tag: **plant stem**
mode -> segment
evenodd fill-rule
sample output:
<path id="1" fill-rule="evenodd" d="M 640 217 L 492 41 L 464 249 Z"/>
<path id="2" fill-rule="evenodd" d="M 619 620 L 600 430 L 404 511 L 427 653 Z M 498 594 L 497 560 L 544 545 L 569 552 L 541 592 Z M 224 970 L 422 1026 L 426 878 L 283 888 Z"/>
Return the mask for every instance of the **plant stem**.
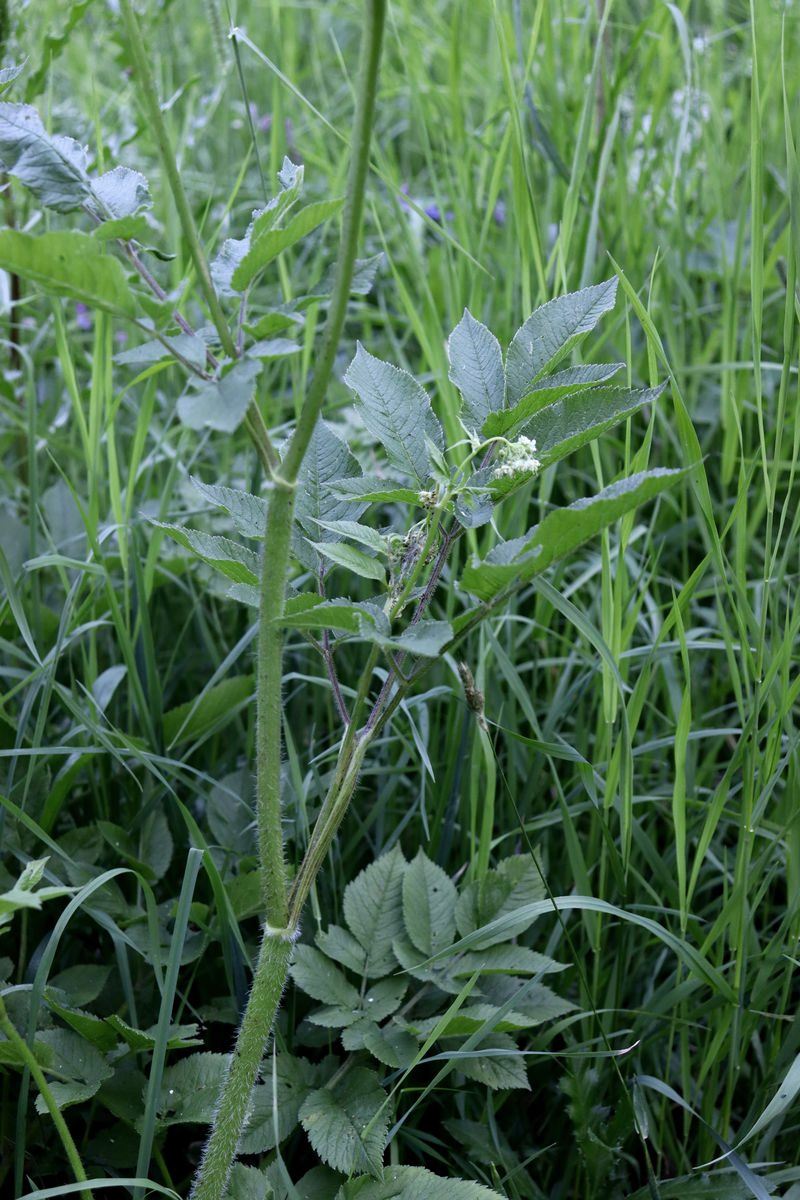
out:
<path id="1" fill-rule="evenodd" d="M 292 945 L 292 934 L 287 930 L 277 930 L 267 926 L 264 932 L 251 990 L 221 1093 L 214 1123 L 191 1192 L 191 1200 L 222 1200 L 225 1194 L 232 1165 L 246 1120 L 252 1093 L 267 1038 L 275 1018 L 287 977 Z"/>
<path id="2" fill-rule="evenodd" d="M 257 696 L 256 759 L 257 789 L 256 801 L 261 877 L 267 923 L 254 979 L 207 1146 L 192 1189 L 192 1200 L 222 1200 L 248 1112 L 252 1090 L 286 982 L 296 926 L 287 922 L 288 901 L 281 818 L 282 668 L 284 633 L 282 626 L 289 561 L 296 481 L 328 388 L 347 309 L 361 223 L 387 0 L 367 0 L 346 200 L 332 296 L 323 333 L 317 369 L 302 404 L 296 427 L 279 470 L 273 473 L 273 487 L 268 510 L 262 569 L 256 683 Z M 331 787 L 336 789 L 331 819 L 315 845 L 315 867 L 295 892 L 297 916 L 352 795 L 368 739 L 342 762 Z M 128 24 L 135 25 L 129 0 L 122 0 Z"/>
<path id="3" fill-rule="evenodd" d="M 80 1184 L 87 1182 L 87 1177 L 77 1148 L 43 1072 L 32 1050 L 13 1024 L 9 1016 L 2 997 L 0 997 L 0 1029 L 24 1062 L 38 1088 L 62 1142 L 76 1181 Z M 80 1194 L 83 1200 L 91 1200 L 91 1192 L 81 1189 Z"/>
<path id="4" fill-rule="evenodd" d="M 210 275 L 209 268 L 172 148 L 138 22 L 130 0 L 120 0 L 139 85 L 142 104 L 156 141 L 159 153 L 202 291 L 225 352 L 232 358 L 236 356 L 236 348 Z"/>
<path id="5" fill-rule="evenodd" d="M 225 354 L 232 358 L 238 357 L 237 348 L 212 280 L 207 260 L 172 148 L 138 22 L 130 0 L 121 0 L 121 6 L 139 83 L 142 105 L 151 127 L 201 289 Z M 255 401 L 250 407 L 245 422 L 267 473 L 271 474 L 279 460 Z M 163 291 L 132 249 L 127 250 L 136 268 L 156 294 Z M 178 315 L 178 322 L 185 332 L 191 332 L 191 327 Z"/>

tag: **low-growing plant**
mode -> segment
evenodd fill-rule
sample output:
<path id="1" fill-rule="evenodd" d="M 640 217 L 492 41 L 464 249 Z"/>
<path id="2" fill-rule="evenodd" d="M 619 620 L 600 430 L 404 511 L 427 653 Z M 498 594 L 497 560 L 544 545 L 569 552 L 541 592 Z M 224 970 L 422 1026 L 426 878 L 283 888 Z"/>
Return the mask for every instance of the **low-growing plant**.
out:
<path id="1" fill-rule="evenodd" d="M 403 1194 L 468 1200 L 486 1189 L 398 1166 L 379 1187 L 394 1095 L 409 1073 L 438 1046 L 444 1066 L 491 1087 L 525 1087 L 528 1081 L 515 1036 L 571 1007 L 539 980 L 559 964 L 515 940 L 548 905 L 539 868 L 531 854 L 477 864 L 460 888 L 421 852 L 408 864 L 397 848 L 370 865 L 343 894 L 346 928 L 330 924 L 313 946 L 300 940 L 303 910 L 354 795 L 371 747 L 434 663 L 456 653 L 472 631 L 556 562 L 684 477 L 681 470 L 652 469 L 619 479 L 588 498 L 550 509 L 527 532 L 461 564 L 458 543 L 494 520 L 497 507 L 548 468 L 658 400 L 661 388 L 630 389 L 611 382 L 625 364 L 560 365 L 616 302 L 616 278 L 557 298 L 531 313 L 504 351 L 491 331 L 467 310 L 447 340 L 450 378 L 462 397 L 460 427 L 445 434 L 427 392 L 411 375 L 359 345 L 343 377 L 356 402 L 345 423 L 323 410 L 352 293 L 368 291 L 378 261 L 357 259 L 385 13 L 384 0 L 367 0 L 346 197 L 302 204 L 303 168 L 285 160 L 275 196 L 256 212 L 242 238 L 226 240 L 213 262 L 207 260 L 170 143 L 131 0 L 121 0 L 142 106 L 156 140 L 210 324 L 194 329 L 149 266 L 148 185 L 141 174 L 122 166 L 96 174 L 76 141 L 48 133 L 34 108 L 0 103 L 0 162 L 50 211 L 86 214 L 87 230 L 0 231 L 0 266 L 48 291 L 127 320 L 147 337 L 117 360 L 146 370 L 167 358 L 186 371 L 187 385 L 177 402 L 178 417 L 189 428 L 222 436 L 248 428 L 264 482 L 253 494 L 216 481 L 194 480 L 200 498 L 226 514 L 238 538 L 154 519 L 153 537 L 167 535 L 222 578 L 230 601 L 257 609 L 255 805 L 263 938 L 232 1055 L 193 1053 L 150 1078 L 158 1099 L 141 1140 L 140 1176 L 148 1169 L 155 1122 L 209 1122 L 212 1128 L 191 1194 L 198 1200 L 286 1191 L 280 1172 L 234 1165 L 237 1155 L 272 1150 L 300 1122 L 324 1165 L 353 1179 L 341 1188 L 346 1200 Z M 335 698 L 337 750 L 326 793 L 301 861 L 287 869 L 283 825 L 282 660 L 289 632 L 305 638 L 318 654 Z M 70 1029 L 57 1031 L 55 1053 L 68 1059 L 77 1038 L 90 1046 L 77 1073 L 63 1066 L 50 1090 L 58 1104 L 94 1094 L 121 1053 L 154 1048 L 156 1033 L 98 1019 L 55 994 L 47 1002 Z M 249 312 L 265 272 L 277 257 L 341 211 L 342 239 L 330 281 L 306 289 L 295 302 Z M 296 402 L 296 418 L 282 442 L 268 426 L 262 398 L 265 363 L 298 353 L 306 309 L 319 302 L 328 309 L 309 386 Z M 316 1063 L 284 1053 L 263 1058 L 289 974 L 302 991 L 323 1005 L 307 1017 L 312 1026 L 340 1031 L 343 1054 Z M 160 1042 L 163 1051 L 197 1045 L 194 1027 L 176 1026 Z M 464 665 L 465 698 L 484 737 L 483 699 Z M 340 674 L 345 647 L 365 646 L 355 675 Z M 109 822 L 105 834 L 140 868 L 123 830 Z M 372 442 L 368 456 L 349 432 L 357 422 Z M 395 1074 L 388 1092 L 370 1061 Z M 316 1176 L 320 1195 L 342 1180 Z"/>

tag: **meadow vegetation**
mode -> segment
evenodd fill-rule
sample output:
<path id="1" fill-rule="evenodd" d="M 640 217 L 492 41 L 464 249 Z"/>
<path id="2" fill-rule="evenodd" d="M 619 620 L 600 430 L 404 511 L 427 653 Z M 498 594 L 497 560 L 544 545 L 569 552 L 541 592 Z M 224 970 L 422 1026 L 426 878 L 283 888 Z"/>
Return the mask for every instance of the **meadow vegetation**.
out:
<path id="1" fill-rule="evenodd" d="M 187 0 L 33 0 L 0 9 L 0 321 L 0 1196 L 162 1194 L 206 1200 L 732 1200 L 800 1196 L 800 699 L 800 421 L 798 417 L 800 178 L 796 154 L 800 14 L 791 0 L 478 0 L 191 3 Z"/>

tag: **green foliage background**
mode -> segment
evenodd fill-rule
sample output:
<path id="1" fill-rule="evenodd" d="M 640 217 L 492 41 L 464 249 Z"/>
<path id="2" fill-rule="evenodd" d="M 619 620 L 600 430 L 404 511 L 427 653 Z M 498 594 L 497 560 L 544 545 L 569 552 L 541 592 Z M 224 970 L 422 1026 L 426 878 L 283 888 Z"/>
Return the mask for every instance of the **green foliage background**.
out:
<path id="1" fill-rule="evenodd" d="M 389 1161 L 475 1181 L 512 1197 L 798 1196 L 796 1081 L 800 907 L 797 310 L 800 181 L 796 158 L 800 18 L 792 3 L 480 0 L 391 3 L 362 255 L 384 254 L 373 290 L 353 302 L 329 410 L 366 454 L 341 377 L 359 341 L 423 382 L 451 441 L 460 435 L 444 340 L 467 306 L 506 343 L 537 303 L 622 272 L 619 303 L 584 348 L 591 361 L 628 360 L 632 385 L 670 384 L 660 403 L 525 487 L 497 517 L 503 538 L 516 537 L 549 511 L 642 466 L 688 466 L 698 438 L 704 469 L 687 485 L 580 551 L 478 632 L 462 653 L 484 698 L 487 731 L 479 729 L 453 662 L 442 661 L 381 737 L 307 913 L 304 942 L 342 920 L 344 889 L 370 861 L 399 845 L 467 878 L 535 844 L 550 894 L 591 896 L 600 904 L 540 917 L 523 944 L 568 965 L 556 987 L 576 1008 L 524 1033 L 530 1090 L 489 1089 L 457 1068 L 431 1088 L 439 1063 L 420 1066 L 399 1091 Z M 189 431 L 175 416 L 183 381 L 177 369 L 115 364 L 129 331 L 109 316 L 46 300 L 25 284 L 0 388 L 0 541 L 7 563 L 0 606 L 0 784 L 4 891 L 30 859 L 48 857 L 49 885 L 100 885 L 67 910 L 63 900 L 20 914 L 0 945 L 9 1011 L 21 1027 L 50 973 L 40 1015 L 56 1086 L 79 1088 L 65 1114 L 91 1175 L 132 1176 L 144 1120 L 155 1123 L 151 1178 L 184 1194 L 204 1135 L 201 1123 L 172 1125 L 143 1093 L 159 1012 L 158 974 L 177 971 L 167 1072 L 196 1052 L 225 1053 L 256 939 L 259 906 L 250 795 L 253 614 L 231 601 L 149 522 L 184 522 L 224 535 L 228 525 L 199 501 L 188 475 L 254 491 L 258 483 L 247 438 Z M 304 163 L 309 200 L 342 195 L 360 13 L 357 3 L 240 3 L 237 40 L 215 35 L 215 5 L 148 3 L 146 33 L 183 175 L 207 247 L 241 235 L 286 155 Z M 113 3 L 31 0 L 11 11 L 4 63 L 29 61 L 5 99 L 34 101 L 52 128 L 89 145 L 98 161 L 141 169 L 153 189 L 152 269 L 195 319 L 201 308 L 185 245 L 129 82 L 129 53 Z M 332 766 L 333 695 L 316 656 L 293 636 L 285 678 L 287 835 L 301 852 Z M 19 1075 L 8 1049 L 0 1118 L 3 1195 L 69 1181 L 49 1119 L 19 1096 Z M 270 363 L 264 402 L 270 428 L 285 427 L 314 359 L 315 307 L 301 330 L 302 354 Z M 277 261 L 273 299 L 311 293 L 332 262 L 336 234 L 329 226 Z M 278 1049 L 320 1063 L 336 1038 L 307 1020 L 313 1005 L 297 986 L 285 998 Z M 14 184 L 4 192 L 5 223 L 41 233 L 47 221 Z M 282 1146 L 289 1177 L 298 1181 L 316 1161 L 299 1126 Z M 740 1168 L 702 1166 L 756 1127 Z M 57 1005 L 85 1012 L 81 1058 Z M 465 536 L 460 563 L 497 539 L 484 527 Z M 434 615 L 452 619 L 461 602 L 446 585 Z M 111 1068 L 97 1037 L 131 1051 Z M 788 1075 L 783 1101 L 756 1124 Z M 266 1145 L 247 1167 L 272 1161 Z"/>

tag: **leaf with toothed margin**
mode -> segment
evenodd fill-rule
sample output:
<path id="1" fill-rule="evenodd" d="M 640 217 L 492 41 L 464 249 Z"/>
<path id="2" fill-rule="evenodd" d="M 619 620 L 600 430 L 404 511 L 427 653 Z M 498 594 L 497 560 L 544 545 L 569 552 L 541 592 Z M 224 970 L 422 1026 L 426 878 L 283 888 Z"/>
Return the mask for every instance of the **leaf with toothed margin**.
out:
<path id="1" fill-rule="evenodd" d="M 239 289 L 233 285 L 233 277 L 250 250 L 253 240 L 273 227 L 280 218 L 286 214 L 299 197 L 303 181 L 303 166 L 297 166 L 285 157 L 278 177 L 282 190 L 262 208 L 254 211 L 251 222 L 243 239 L 228 238 L 224 241 L 219 253 L 210 266 L 212 281 L 221 295 L 235 295 Z"/>
<path id="2" fill-rule="evenodd" d="M 476 1182 L 437 1175 L 425 1168 L 388 1166 L 379 1181 L 366 1176 L 350 1180 L 342 1185 L 335 1200 L 499 1200 L 500 1193 Z"/>
<path id="3" fill-rule="evenodd" d="M 307 1097 L 300 1110 L 300 1120 L 314 1149 L 321 1159 L 335 1170 L 348 1174 L 365 1171 L 379 1178 L 388 1130 L 389 1105 L 387 1095 L 380 1086 L 377 1075 L 362 1067 L 356 1066 L 331 1086 L 316 1090 Z"/>
<path id="4" fill-rule="evenodd" d="M 178 543 L 237 584 L 259 585 L 260 560 L 258 555 L 250 549 L 227 538 L 198 531 L 184 527 L 154 520 L 152 524 L 168 533 Z"/>
<path id="5" fill-rule="evenodd" d="M 600 388 L 568 396 L 540 411 L 526 427 L 526 433 L 536 440 L 538 457 L 544 467 L 561 460 L 644 408 L 654 403 L 664 391 L 665 384 L 658 387 L 633 390 L 610 388 Z"/>
<path id="6" fill-rule="evenodd" d="M 197 492 L 212 504 L 223 509 L 229 513 L 237 530 L 241 535 L 251 538 L 263 538 L 265 533 L 268 503 L 266 499 L 252 495 L 242 490 L 223 486 L 207 484 L 191 475 L 190 480 Z"/>
<path id="7" fill-rule="evenodd" d="M 487 327 L 473 317 L 466 307 L 462 319 L 451 333 L 447 343 L 447 352 L 450 365 L 449 378 L 459 390 L 462 396 L 467 423 L 479 429 L 490 412 L 503 408 L 505 388 L 502 354 L 499 342 Z"/>
<path id="8" fill-rule="evenodd" d="M 611 485 L 596 495 L 550 512 L 540 524 L 521 537 L 497 546 L 483 561 L 474 562 L 467 566 L 460 581 L 463 588 L 483 600 L 491 599 L 506 586 L 530 581 L 549 567 L 552 562 L 566 555 L 627 513 L 671 487 L 688 473 L 684 470 L 655 469 L 634 475 Z"/>
<path id="9" fill-rule="evenodd" d="M 237 292 L 243 291 L 252 284 L 256 277 L 280 254 L 305 237 L 339 211 L 344 203 L 341 199 L 314 202 L 299 210 L 284 226 L 260 232 L 259 217 L 254 221 L 248 249 L 231 274 L 231 288 Z"/>
<path id="10" fill-rule="evenodd" d="M 505 368 L 506 378 L 506 395 L 504 407 L 510 408 L 531 391 L 535 382 L 570 350 L 578 337 L 594 328 L 600 318 L 614 306 L 617 288 L 617 278 L 557 298 L 536 309 L 515 334 L 507 352 Z"/>
<path id="11" fill-rule="evenodd" d="M 433 431 L 429 426 L 433 416 L 427 394 L 410 374 L 373 356 L 359 342 L 356 354 L 346 371 L 343 381 L 358 396 L 358 407 L 368 432 L 383 445 L 392 464 L 416 483 L 420 489 L 424 488 L 430 476 L 430 462 L 426 439 Z"/>
<path id="12" fill-rule="evenodd" d="M 338 479 L 326 485 L 326 490 L 338 499 L 363 501 L 365 506 L 371 503 L 408 503 L 418 507 L 422 504 L 418 491 L 405 487 L 394 481 L 372 476 L 362 476 L 357 478 Z"/>
<path id="13" fill-rule="evenodd" d="M 398 846 L 383 855 L 361 872 L 345 889 L 343 907 L 345 919 L 350 930 L 367 953 L 365 973 L 369 978 L 383 976 L 396 969 L 397 962 L 392 949 L 393 940 L 403 932 L 402 891 L 402 880 L 407 864 Z"/>
<path id="14" fill-rule="evenodd" d="M 364 552 L 344 542 L 318 542 L 309 540 L 311 546 L 325 559 L 336 565 L 344 568 L 363 578 L 377 581 L 381 583 L 385 583 L 386 573 L 384 565 Z"/>
<path id="15" fill-rule="evenodd" d="M 0 163 L 7 173 L 14 176 L 30 190 L 44 206 L 58 212 L 69 212 L 79 208 L 91 199 L 91 188 L 87 171 L 87 154 L 82 146 L 71 138 L 50 135 L 46 130 L 36 109 L 29 105 L 1 102 L 0 107 Z"/>
<path id="16" fill-rule="evenodd" d="M 145 366 L 172 357 L 176 357 L 198 368 L 204 368 L 208 349 L 202 339 L 192 334 L 181 333 L 168 337 L 164 337 L 163 341 L 154 339 L 117 353 L 114 357 L 114 362 L 121 365 Z"/>
<path id="17" fill-rule="evenodd" d="M 484 437 L 506 436 L 513 430 L 520 428 L 537 412 L 563 398 L 587 389 L 591 389 L 613 377 L 625 365 L 621 363 L 606 364 L 587 364 L 569 368 L 540 380 L 536 387 L 511 407 L 490 414 L 484 423 L 482 431 Z"/>

